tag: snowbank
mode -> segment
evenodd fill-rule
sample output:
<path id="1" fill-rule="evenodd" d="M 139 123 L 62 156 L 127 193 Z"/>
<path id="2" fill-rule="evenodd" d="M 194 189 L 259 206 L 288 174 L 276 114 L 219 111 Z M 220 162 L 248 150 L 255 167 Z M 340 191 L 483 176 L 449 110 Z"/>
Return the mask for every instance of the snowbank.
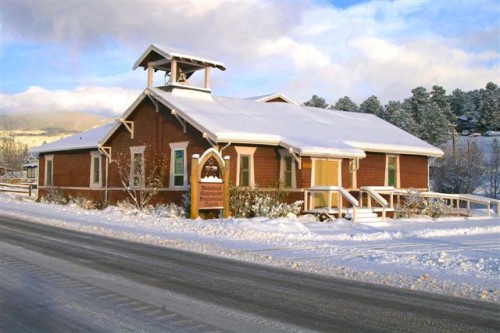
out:
<path id="1" fill-rule="evenodd" d="M 432 292 L 500 303 L 500 219 L 484 217 L 477 218 L 415 219 L 393 220 L 383 223 L 354 224 L 342 219 L 327 223 L 319 222 L 311 215 L 296 217 L 273 219 L 264 218 L 199 220 L 156 218 L 145 214 L 133 215 L 123 213 L 116 207 L 110 207 L 104 210 L 84 210 L 75 206 L 58 206 L 15 200 L 14 194 L 0 194 L 0 214 L 33 220 L 37 222 L 119 238 L 143 242 L 287 268 L 319 274 Z"/>

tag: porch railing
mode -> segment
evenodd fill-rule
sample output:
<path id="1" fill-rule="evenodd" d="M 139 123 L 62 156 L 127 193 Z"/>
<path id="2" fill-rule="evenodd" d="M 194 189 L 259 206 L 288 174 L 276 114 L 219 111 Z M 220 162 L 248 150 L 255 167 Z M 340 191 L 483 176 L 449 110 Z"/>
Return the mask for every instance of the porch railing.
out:
<path id="1" fill-rule="evenodd" d="M 304 210 L 309 212 L 317 210 L 319 211 L 317 208 L 311 207 L 314 197 L 317 193 L 327 194 L 328 197 L 327 202 L 327 207 L 319 209 L 328 213 L 334 213 L 335 211 L 332 210 L 332 193 L 339 193 L 338 200 L 338 205 L 337 212 L 340 218 L 343 213 L 343 199 L 350 203 L 352 207 L 352 222 L 356 222 L 356 212 L 359 205 L 358 200 L 351 195 L 347 190 L 340 186 L 314 186 L 304 190 Z"/>
<path id="2" fill-rule="evenodd" d="M 434 192 L 416 192 L 416 194 L 424 198 L 437 198 L 447 200 L 452 207 L 456 208 L 456 209 L 459 214 L 462 208 L 462 203 L 465 204 L 465 207 L 467 215 L 472 216 L 471 203 L 486 206 L 487 212 L 489 217 L 491 217 L 492 207 L 496 207 L 496 215 L 500 217 L 500 200 L 496 199 L 488 198 L 476 195 L 468 194 L 450 194 Z M 400 201 L 401 196 L 408 195 L 408 191 L 400 190 L 395 190 L 394 193 L 397 197 L 398 204 Z"/>
<path id="3" fill-rule="evenodd" d="M 385 221 L 386 219 L 386 211 L 389 209 L 394 211 L 394 187 L 390 186 L 361 186 L 360 189 L 360 206 L 363 206 L 363 196 L 366 192 L 367 202 L 367 207 L 372 210 L 372 199 L 380 205 L 382 212 L 382 220 Z M 380 194 L 389 194 L 389 202 Z"/>

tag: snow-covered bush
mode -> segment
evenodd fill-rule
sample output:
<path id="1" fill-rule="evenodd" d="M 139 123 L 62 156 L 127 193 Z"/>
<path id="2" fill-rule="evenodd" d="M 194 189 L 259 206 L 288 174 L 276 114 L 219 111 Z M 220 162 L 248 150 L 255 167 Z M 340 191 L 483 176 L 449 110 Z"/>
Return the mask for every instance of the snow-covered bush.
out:
<path id="1" fill-rule="evenodd" d="M 45 203 L 63 205 L 65 205 L 69 202 L 59 189 L 53 188 L 52 188 L 48 190 L 46 194 L 44 194 L 41 198 L 41 202 Z"/>
<path id="2" fill-rule="evenodd" d="M 135 215 L 139 214 L 140 211 L 134 203 L 130 202 L 129 198 L 125 200 L 117 202 L 117 206 L 120 211 L 124 214 L 129 215 Z"/>
<path id="3" fill-rule="evenodd" d="M 83 197 L 79 197 L 81 196 L 77 197 L 70 197 L 69 204 L 73 204 L 81 208 L 89 210 L 97 209 L 98 207 L 97 203 L 94 201 L 90 199 Z"/>
<path id="4" fill-rule="evenodd" d="M 288 194 L 288 192 L 282 188 L 263 189 L 246 187 L 230 187 L 230 200 L 229 205 L 231 211 L 235 217 L 267 217 L 271 218 L 284 217 L 291 213 L 296 215 L 300 213 L 303 201 L 297 201 L 291 204 L 283 202 Z"/>
<path id="5" fill-rule="evenodd" d="M 445 200 L 440 198 L 429 198 L 424 201 L 424 207 L 421 214 L 426 215 L 435 218 L 452 215 L 453 210 L 451 206 L 447 204 Z"/>
<path id="6" fill-rule="evenodd" d="M 128 199 L 125 200 L 117 203 L 118 208 L 124 215 L 131 215 L 135 216 L 141 213 L 145 214 L 150 215 L 156 218 L 184 218 L 186 215 L 185 210 L 174 203 L 164 204 L 150 205 L 146 206 L 139 210 L 136 205 Z"/>
<path id="7" fill-rule="evenodd" d="M 182 196 L 182 201 L 181 206 L 184 211 L 185 216 L 189 216 L 191 211 L 191 184 L 189 184 L 188 187 L 187 192 L 183 193 Z"/>
<path id="8" fill-rule="evenodd" d="M 417 193 L 419 192 L 412 189 L 408 189 L 406 194 L 401 197 L 401 202 L 395 205 L 395 217 L 400 218 L 408 218 L 416 216 L 421 215 L 423 210 L 425 206 L 425 199 Z"/>
<path id="9" fill-rule="evenodd" d="M 405 196 L 403 194 L 401 203 L 397 204 L 395 207 L 395 217 L 400 218 L 410 218 L 416 216 L 423 216 L 421 215 L 429 216 L 433 218 L 452 215 L 452 207 L 446 203 L 446 201 L 440 198 L 425 198 L 416 191 L 410 188 Z"/>
<path id="10" fill-rule="evenodd" d="M 147 214 L 157 218 L 184 218 L 186 215 L 184 208 L 178 206 L 174 203 L 167 204 L 159 204 L 155 206 L 149 204 L 143 211 Z"/>

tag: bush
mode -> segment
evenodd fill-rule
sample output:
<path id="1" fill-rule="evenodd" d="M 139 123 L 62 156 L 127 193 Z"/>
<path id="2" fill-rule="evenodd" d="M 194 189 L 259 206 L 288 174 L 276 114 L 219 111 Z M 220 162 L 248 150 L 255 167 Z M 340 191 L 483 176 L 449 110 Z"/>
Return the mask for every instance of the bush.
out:
<path id="1" fill-rule="evenodd" d="M 281 187 L 267 189 L 263 189 L 247 187 L 238 187 L 230 186 L 230 200 L 229 205 L 231 211 L 235 217 L 244 217 L 248 218 L 253 217 L 267 217 L 271 218 L 284 217 L 291 213 L 296 214 L 300 213 L 303 201 L 297 201 L 291 204 L 287 204 L 283 202 L 288 195 L 288 191 L 287 191 Z"/>
<path id="2" fill-rule="evenodd" d="M 428 198 L 424 203 L 424 207 L 422 213 L 433 218 L 437 218 L 439 217 L 452 215 L 452 207 L 446 203 L 446 201 L 440 198 Z"/>
<path id="3" fill-rule="evenodd" d="M 98 204 L 92 200 L 84 197 L 70 197 L 69 204 L 73 204 L 81 208 L 89 210 L 96 209 L 98 208 Z"/>
<path id="4" fill-rule="evenodd" d="M 117 206 L 119 210 L 123 213 L 127 215 L 135 215 L 139 214 L 140 211 L 134 203 L 130 202 L 130 201 L 127 197 L 127 199 L 117 202 Z"/>
<path id="5" fill-rule="evenodd" d="M 51 187 L 46 194 L 42 196 L 41 201 L 41 202 L 45 203 L 62 205 L 66 205 L 68 201 L 66 198 L 59 189 L 52 188 Z"/>
<path id="6" fill-rule="evenodd" d="M 184 218 L 186 215 L 184 208 L 177 206 L 174 202 L 169 204 L 159 204 L 155 206 L 149 205 L 145 208 L 144 212 L 147 214 L 157 218 Z"/>
<path id="7" fill-rule="evenodd" d="M 452 207 L 447 204 L 446 201 L 440 198 L 425 198 L 419 195 L 417 191 L 410 189 L 406 192 L 408 193 L 402 196 L 402 203 L 395 205 L 395 218 L 408 218 L 425 215 L 434 218 L 445 216 L 452 215 Z"/>

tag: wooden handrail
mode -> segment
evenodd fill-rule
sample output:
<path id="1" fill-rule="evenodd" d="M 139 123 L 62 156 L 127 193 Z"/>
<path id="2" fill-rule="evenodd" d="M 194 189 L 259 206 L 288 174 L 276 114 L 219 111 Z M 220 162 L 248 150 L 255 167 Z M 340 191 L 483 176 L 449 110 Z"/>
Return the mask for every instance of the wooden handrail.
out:
<path id="1" fill-rule="evenodd" d="M 456 201 L 457 207 L 459 209 L 459 205 L 461 200 L 467 204 L 467 210 L 469 214 L 471 212 L 470 203 L 474 203 L 483 205 L 487 206 L 488 216 L 491 216 L 491 206 L 496 204 L 497 208 L 497 216 L 500 216 L 500 200 L 471 194 L 453 194 L 434 192 L 427 191 L 423 192 L 418 192 L 417 190 L 416 194 L 425 198 L 438 198 L 451 201 Z M 398 196 L 407 195 L 410 193 L 406 190 L 395 190 L 395 195 L 396 193 Z"/>

